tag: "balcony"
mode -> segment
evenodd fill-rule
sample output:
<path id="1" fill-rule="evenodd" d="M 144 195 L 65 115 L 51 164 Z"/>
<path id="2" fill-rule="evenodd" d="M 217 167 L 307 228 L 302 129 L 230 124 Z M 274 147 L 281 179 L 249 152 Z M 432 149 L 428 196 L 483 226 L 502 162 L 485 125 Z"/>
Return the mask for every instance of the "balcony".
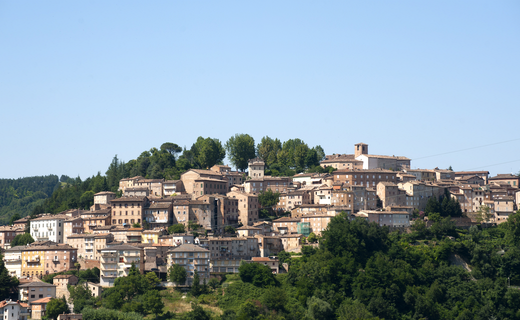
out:
<path id="1" fill-rule="evenodd" d="M 108 252 L 104 252 L 100 255 L 104 258 L 116 258 L 117 256 L 118 255 L 114 252 L 115 253 Z"/>
<path id="2" fill-rule="evenodd" d="M 107 275 L 103 275 L 100 277 L 109 278 L 117 278 L 117 275 L 115 274 L 109 274 Z"/>
<path id="3" fill-rule="evenodd" d="M 38 257 L 36 257 L 32 259 L 26 258 L 25 261 L 29 263 L 36 263 L 40 262 L 40 258 Z"/>

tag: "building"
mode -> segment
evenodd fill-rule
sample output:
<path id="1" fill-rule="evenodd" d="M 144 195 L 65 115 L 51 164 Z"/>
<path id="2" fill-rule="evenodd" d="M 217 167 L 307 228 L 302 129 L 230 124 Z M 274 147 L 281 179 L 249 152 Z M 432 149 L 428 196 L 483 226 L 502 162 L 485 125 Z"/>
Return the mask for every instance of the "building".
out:
<path id="1" fill-rule="evenodd" d="M 247 225 L 236 229 L 239 237 L 246 237 L 253 236 L 257 234 L 261 234 L 262 229 L 261 228 L 257 228 L 252 226 L 247 226 Z"/>
<path id="2" fill-rule="evenodd" d="M 363 143 L 359 143 L 355 145 L 355 159 L 363 162 L 363 169 L 375 169 L 377 168 L 393 170 L 400 170 L 403 168 L 411 168 L 411 159 L 401 156 L 395 156 L 373 155 L 368 154 L 368 145 Z"/>
<path id="3" fill-rule="evenodd" d="M 460 178 L 464 176 L 472 176 L 476 175 L 479 176 L 484 179 L 484 184 L 488 184 L 489 171 L 460 171 L 458 172 L 453 172 L 454 177 L 450 179 L 454 179 L 457 180 Z"/>
<path id="4" fill-rule="evenodd" d="M 252 262 L 261 264 L 269 267 L 274 275 L 279 273 L 279 261 L 277 258 L 269 257 L 253 257 L 251 260 Z"/>
<path id="5" fill-rule="evenodd" d="M 192 285 L 195 272 L 196 270 L 202 283 L 205 279 L 206 283 L 209 279 L 210 273 L 210 251 L 194 244 L 183 244 L 172 249 L 167 252 L 168 269 L 175 264 L 179 265 L 185 268 L 187 272 L 187 285 Z"/>
<path id="6" fill-rule="evenodd" d="M 123 198 L 114 199 L 110 201 L 112 208 L 112 225 L 121 226 L 130 225 L 130 226 L 136 223 L 141 224 L 143 220 L 144 216 L 144 210 L 148 205 L 148 197 L 121 197 Z"/>
<path id="7" fill-rule="evenodd" d="M 210 257 L 212 260 L 225 259 L 240 259 L 247 260 L 254 256 L 259 256 L 259 248 L 258 241 L 255 237 L 208 237 L 205 244 L 210 252 Z"/>
<path id="8" fill-rule="evenodd" d="M 305 215 L 314 214 L 325 214 L 327 213 L 330 206 L 322 204 L 306 204 L 308 205 L 304 205 L 298 206 L 291 210 L 291 217 L 293 218 L 297 218 L 301 217 Z"/>
<path id="9" fill-rule="evenodd" d="M 261 257 L 267 257 L 278 254 L 279 252 L 283 251 L 282 241 L 280 236 L 267 236 L 258 234 L 254 236 L 258 242 L 259 255 L 254 255 L 252 258 L 260 256 Z"/>
<path id="10" fill-rule="evenodd" d="M 228 189 L 228 183 L 227 179 L 224 179 L 223 175 L 217 172 L 210 170 L 191 169 L 181 175 L 181 180 L 187 193 L 192 194 L 196 196 L 201 196 L 207 194 L 225 194 Z"/>
<path id="11" fill-rule="evenodd" d="M 29 315 L 28 310 L 28 304 L 17 301 L 7 300 L 3 300 L 5 301 L 0 301 L 0 319 L 5 320 L 27 320 Z"/>
<path id="12" fill-rule="evenodd" d="M 332 167 L 338 170 L 346 170 L 359 169 L 363 169 L 363 161 L 355 159 L 355 155 L 349 154 L 336 154 L 332 155 L 328 155 L 324 157 L 326 158 L 319 163 L 323 168 Z"/>
<path id="13" fill-rule="evenodd" d="M 280 236 L 282 241 L 283 251 L 290 252 L 297 252 L 301 250 L 302 241 L 303 235 L 299 234 L 285 234 Z"/>
<path id="14" fill-rule="evenodd" d="M 399 189 L 398 185 L 394 183 L 390 182 L 379 182 L 377 185 L 377 195 L 382 203 L 382 207 L 393 206 L 398 206 L 405 205 L 406 201 L 406 191 Z"/>
<path id="15" fill-rule="evenodd" d="M 250 159 L 248 162 L 248 175 L 250 178 L 257 179 L 263 179 L 264 175 L 265 166 L 265 162 L 261 159 L 259 158 L 253 158 L 255 159 Z"/>
<path id="16" fill-rule="evenodd" d="M 34 219 L 30 221 L 30 233 L 35 241 L 52 241 L 58 243 L 63 243 L 64 229 L 64 221 L 70 217 L 63 215 L 55 215 L 47 214 L 39 218 Z"/>
<path id="17" fill-rule="evenodd" d="M 497 176 L 491 177 L 489 179 L 490 184 L 492 182 L 498 184 L 506 184 L 514 188 L 518 188 L 520 183 L 520 176 L 511 174 L 498 174 Z"/>
<path id="18" fill-rule="evenodd" d="M 34 282 L 27 283 L 18 286 L 19 290 L 19 300 L 31 304 L 35 301 L 44 298 L 56 298 L 56 287 L 55 285 L 40 281 L 36 281 Z"/>
<path id="19" fill-rule="evenodd" d="M 259 220 L 259 211 L 260 205 L 258 201 L 258 196 L 256 195 L 246 193 L 244 192 L 232 191 L 227 193 L 228 198 L 237 199 L 238 219 L 236 223 L 241 223 L 244 225 L 251 225 Z"/>
<path id="20" fill-rule="evenodd" d="M 410 227 L 410 214 L 405 211 L 372 211 L 369 210 L 365 211 L 361 211 L 358 213 L 367 217 L 369 222 L 376 222 L 379 226 L 400 227 Z"/>
<path id="21" fill-rule="evenodd" d="M 322 232 L 326 229 L 332 218 L 334 218 L 335 217 L 329 215 L 323 214 L 318 214 L 314 215 L 305 215 L 301 217 L 301 222 L 304 223 L 309 223 L 310 231 L 311 232 L 312 232 L 317 236 L 321 236 Z"/>
<path id="22" fill-rule="evenodd" d="M 128 245 L 115 245 L 99 250 L 101 251 L 100 276 L 100 285 L 106 287 L 112 287 L 116 278 L 129 275 L 129 271 L 133 264 L 143 275 L 144 271 L 144 249 Z"/>
<path id="23" fill-rule="evenodd" d="M 383 169 L 370 169 L 366 170 L 340 170 L 333 172 L 334 182 L 341 182 L 349 186 L 376 187 L 379 182 L 388 182 L 397 183 L 397 172 Z"/>
<path id="24" fill-rule="evenodd" d="M 23 248 L 21 253 L 22 261 L 22 277 L 35 276 L 40 278 L 44 275 L 68 270 L 74 267 L 74 263 L 77 262 L 77 249 L 67 244 L 59 244 L 49 241 L 44 242 L 36 242 Z"/>
<path id="25" fill-rule="evenodd" d="M 5 267 L 8 271 L 10 277 L 16 276 L 18 278 L 22 278 L 22 251 L 26 246 L 16 246 L 5 250 L 3 258 Z"/>
<path id="26" fill-rule="evenodd" d="M 158 201 L 152 200 L 145 209 L 144 220 L 149 224 L 151 228 L 157 228 L 164 227 L 166 228 L 174 223 L 173 214 L 173 203 L 171 200 L 167 202 L 163 201 Z"/>
<path id="27" fill-rule="evenodd" d="M 40 299 L 39 299 L 32 302 L 31 305 L 32 310 L 31 315 L 31 319 L 41 319 L 45 317 L 47 304 L 49 303 L 52 298 L 48 297 Z"/>
<path id="28" fill-rule="evenodd" d="M 302 218 L 283 217 L 273 221 L 273 229 L 277 231 L 282 235 L 291 234 L 297 234 L 297 229 L 298 223 L 300 223 Z"/>
<path id="29" fill-rule="evenodd" d="M 184 185 L 182 181 L 180 180 L 165 180 L 163 184 L 163 194 L 165 197 L 168 196 L 172 196 L 172 195 L 181 193 L 185 192 Z"/>
<path id="30" fill-rule="evenodd" d="M 0 226 L 0 248 L 7 249 L 11 247 L 10 243 L 11 243 L 18 234 L 24 234 L 25 232 L 23 228 L 21 228 L 10 226 Z"/>
<path id="31" fill-rule="evenodd" d="M 81 320 L 83 319 L 83 315 L 81 314 L 61 314 L 60 316 L 59 314 L 57 320 Z"/>
<path id="32" fill-rule="evenodd" d="M 239 271 L 240 263 L 244 261 L 246 261 L 241 258 L 212 258 L 210 261 L 210 269 L 211 273 L 238 273 Z"/>
<path id="33" fill-rule="evenodd" d="M 69 238 L 68 237 L 74 234 L 81 234 L 85 232 L 85 229 L 83 219 L 80 217 L 73 217 L 66 219 L 63 223 L 64 228 L 63 229 L 63 238 L 65 241 Z"/>
<path id="34" fill-rule="evenodd" d="M 70 295 L 70 293 L 68 289 L 68 285 L 76 285 L 78 282 L 78 277 L 77 277 L 73 275 L 58 275 L 53 278 L 53 283 L 56 287 L 56 297 L 59 298 L 64 297 L 68 302 Z"/>
<path id="35" fill-rule="evenodd" d="M 104 191 L 94 194 L 94 205 L 99 204 L 99 205 L 108 206 L 110 205 L 110 201 L 116 198 L 116 194 L 113 192 L 107 191 Z"/>

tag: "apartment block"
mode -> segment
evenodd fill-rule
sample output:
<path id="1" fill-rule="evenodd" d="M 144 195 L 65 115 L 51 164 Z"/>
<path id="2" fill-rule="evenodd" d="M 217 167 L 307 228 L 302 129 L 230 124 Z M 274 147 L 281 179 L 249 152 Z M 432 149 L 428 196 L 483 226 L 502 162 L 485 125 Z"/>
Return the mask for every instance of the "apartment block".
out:
<path id="1" fill-rule="evenodd" d="M 112 208 L 112 223 L 110 224 L 117 226 L 132 225 L 135 223 L 141 224 L 143 220 L 144 216 L 144 210 L 146 206 L 147 208 L 149 202 L 147 197 L 121 197 L 123 198 L 114 199 L 110 201 Z"/>
<path id="2" fill-rule="evenodd" d="M 191 244 L 183 244 L 171 249 L 167 253 L 168 269 L 175 264 L 179 265 L 185 268 L 187 272 L 187 279 L 186 284 L 192 286 L 195 271 L 199 274 L 201 284 L 205 281 L 209 281 L 210 271 L 210 251 L 199 246 Z"/>
<path id="3" fill-rule="evenodd" d="M 63 215 L 55 215 L 47 214 L 39 218 L 34 219 L 30 221 L 30 233 L 35 241 L 52 241 L 58 243 L 63 243 L 64 225 L 64 221 L 70 217 Z"/>
<path id="4" fill-rule="evenodd" d="M 101 250 L 100 277 L 100 285 L 106 287 L 112 287 L 116 278 L 130 275 L 129 271 L 132 265 L 139 269 L 140 273 L 144 274 L 144 249 L 128 245 L 117 245 L 115 246 L 110 246 Z"/>

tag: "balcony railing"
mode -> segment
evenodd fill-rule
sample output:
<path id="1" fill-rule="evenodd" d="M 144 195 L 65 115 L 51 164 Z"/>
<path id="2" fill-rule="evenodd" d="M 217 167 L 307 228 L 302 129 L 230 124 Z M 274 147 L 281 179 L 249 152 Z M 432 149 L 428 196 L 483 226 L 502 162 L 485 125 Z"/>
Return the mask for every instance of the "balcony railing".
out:
<path id="1" fill-rule="evenodd" d="M 104 258 L 113 258 L 117 257 L 117 254 L 115 253 L 109 253 L 105 252 L 100 255 Z"/>

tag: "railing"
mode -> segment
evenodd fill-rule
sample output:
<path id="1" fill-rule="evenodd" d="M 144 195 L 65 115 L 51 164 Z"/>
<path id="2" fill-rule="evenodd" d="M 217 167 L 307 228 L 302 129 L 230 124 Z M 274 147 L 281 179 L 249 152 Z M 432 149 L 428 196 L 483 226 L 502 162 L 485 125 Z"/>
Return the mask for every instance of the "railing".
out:
<path id="1" fill-rule="evenodd" d="M 117 254 L 115 253 L 105 253 L 107 252 L 103 253 L 100 255 L 104 258 L 113 258 L 117 257 Z"/>

